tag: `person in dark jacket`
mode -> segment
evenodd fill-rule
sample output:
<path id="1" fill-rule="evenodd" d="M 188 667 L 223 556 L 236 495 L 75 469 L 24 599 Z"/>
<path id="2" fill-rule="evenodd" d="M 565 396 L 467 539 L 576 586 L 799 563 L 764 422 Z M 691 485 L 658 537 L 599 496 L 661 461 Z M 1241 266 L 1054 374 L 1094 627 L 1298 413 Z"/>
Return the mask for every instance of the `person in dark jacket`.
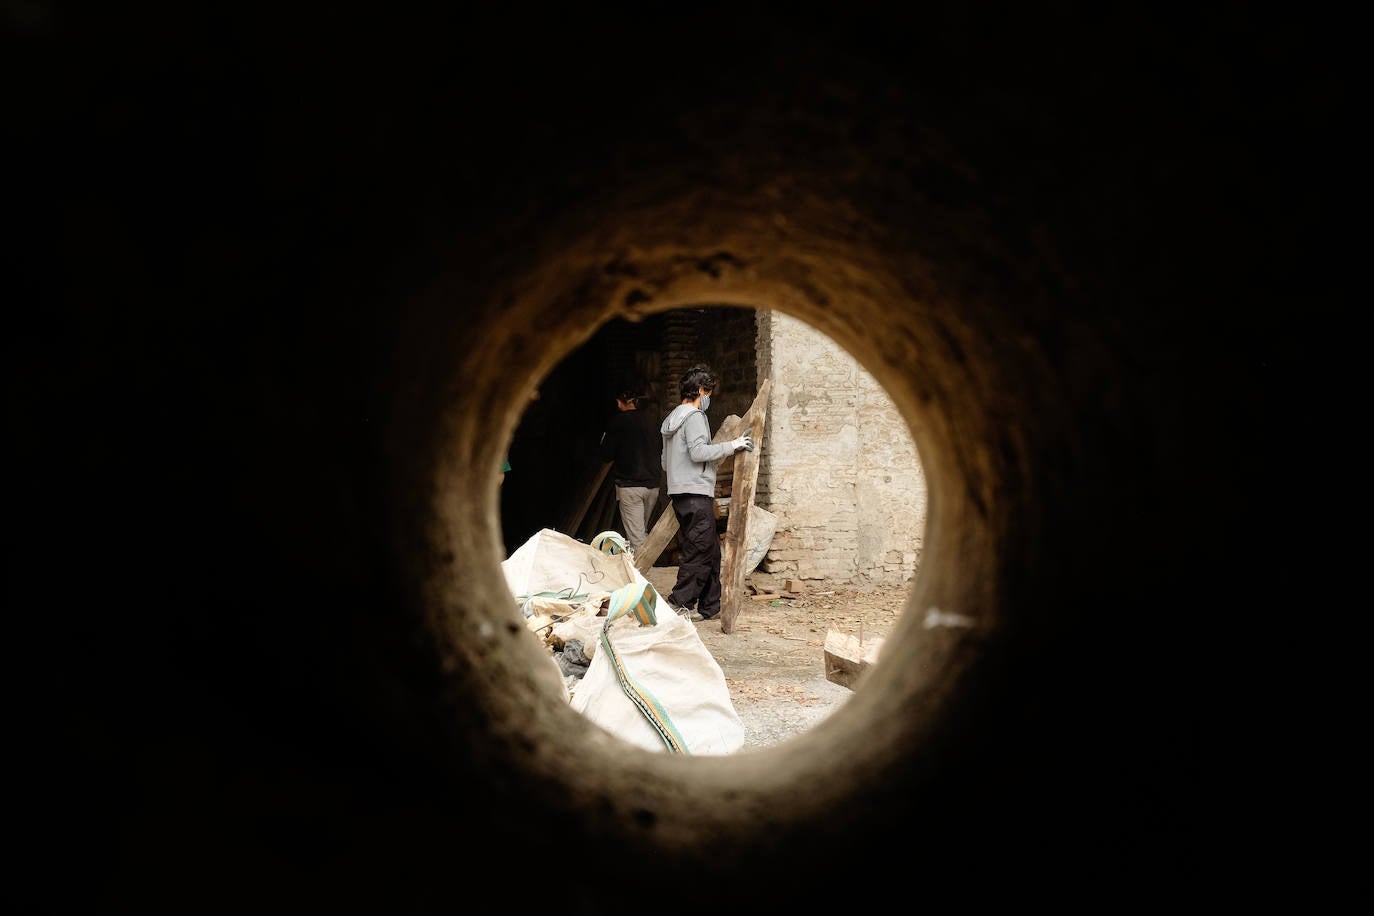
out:
<path id="1" fill-rule="evenodd" d="M 603 461 L 612 463 L 612 471 L 626 541 L 631 551 L 637 550 L 645 539 L 660 490 L 661 467 L 659 461 L 662 443 L 657 419 L 650 412 L 639 409 L 644 397 L 641 387 L 626 387 L 616 395 L 618 412 L 610 420 L 600 442 L 600 453 Z"/>
<path id="2" fill-rule="evenodd" d="M 673 509 L 679 522 L 679 545 L 681 549 L 677 579 L 668 599 L 679 614 L 694 620 L 710 619 L 719 614 L 721 599 L 721 551 L 715 523 L 714 502 L 717 461 L 740 450 L 754 450 L 754 441 L 748 433 L 730 441 L 714 444 L 706 412 L 718 380 L 707 366 L 697 364 L 683 375 L 679 384 L 681 402 L 661 423 L 662 449 L 661 460 Z"/>

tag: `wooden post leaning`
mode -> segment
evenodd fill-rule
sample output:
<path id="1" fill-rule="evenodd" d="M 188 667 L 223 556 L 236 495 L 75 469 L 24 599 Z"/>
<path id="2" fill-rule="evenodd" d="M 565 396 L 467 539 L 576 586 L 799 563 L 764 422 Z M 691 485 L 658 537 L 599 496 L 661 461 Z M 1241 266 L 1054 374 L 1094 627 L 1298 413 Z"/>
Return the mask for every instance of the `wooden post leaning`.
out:
<path id="1" fill-rule="evenodd" d="M 767 413 L 767 400 L 772 380 L 765 380 L 753 403 L 740 423 L 740 434 L 748 428 L 755 443 L 753 451 L 740 451 L 735 453 L 727 527 L 722 549 L 721 585 L 722 589 L 721 614 L 721 632 L 730 635 L 743 605 L 744 583 L 747 574 L 748 540 L 748 522 L 755 492 Z"/>
<path id="2" fill-rule="evenodd" d="M 604 463 L 579 508 L 569 516 L 562 531 L 570 537 L 576 538 L 577 530 L 595 498 L 600 492 L 608 474 L 612 467 L 612 463 Z"/>

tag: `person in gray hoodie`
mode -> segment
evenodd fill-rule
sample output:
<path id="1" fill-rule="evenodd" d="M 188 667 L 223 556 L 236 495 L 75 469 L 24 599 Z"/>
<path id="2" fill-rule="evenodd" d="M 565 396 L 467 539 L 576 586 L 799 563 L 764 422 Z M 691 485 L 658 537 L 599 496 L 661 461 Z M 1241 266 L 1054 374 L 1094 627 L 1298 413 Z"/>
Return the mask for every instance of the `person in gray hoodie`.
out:
<path id="1" fill-rule="evenodd" d="M 721 554 L 714 513 L 716 464 L 721 458 L 742 450 L 753 450 L 754 442 L 748 430 L 738 438 L 718 444 L 714 444 L 706 412 L 718 380 L 707 366 L 698 364 L 685 372 L 679 383 L 681 403 L 663 420 L 660 431 L 663 437 L 662 466 L 666 474 L 667 492 L 679 524 L 680 557 L 677 579 L 668 599 L 679 614 L 698 620 L 710 619 L 719 614 L 721 597 L 720 572 Z"/>

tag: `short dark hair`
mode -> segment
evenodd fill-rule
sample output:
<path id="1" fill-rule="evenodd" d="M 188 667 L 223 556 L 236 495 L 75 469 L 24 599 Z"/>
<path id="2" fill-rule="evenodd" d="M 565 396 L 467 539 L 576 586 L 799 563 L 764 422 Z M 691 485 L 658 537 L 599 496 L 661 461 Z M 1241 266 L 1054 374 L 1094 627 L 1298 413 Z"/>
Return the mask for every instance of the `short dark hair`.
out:
<path id="1" fill-rule="evenodd" d="M 648 386 L 641 378 L 633 378 L 622 381 L 616 390 L 616 401 L 634 404 L 638 408 L 648 397 Z"/>
<path id="2" fill-rule="evenodd" d="M 680 396 L 682 400 L 693 400 L 698 396 L 700 387 L 712 393 L 719 382 L 707 365 L 697 364 L 686 371 L 681 378 L 680 385 Z"/>

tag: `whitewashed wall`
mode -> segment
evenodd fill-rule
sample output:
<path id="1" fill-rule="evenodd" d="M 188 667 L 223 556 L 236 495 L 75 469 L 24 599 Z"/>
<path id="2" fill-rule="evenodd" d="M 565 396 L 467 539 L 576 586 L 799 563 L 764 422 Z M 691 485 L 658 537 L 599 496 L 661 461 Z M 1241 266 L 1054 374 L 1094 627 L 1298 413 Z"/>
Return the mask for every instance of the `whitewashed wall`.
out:
<path id="1" fill-rule="evenodd" d="M 815 328 L 782 313 L 758 310 L 758 350 L 759 379 L 772 378 L 766 443 L 762 453 L 757 503 L 779 516 L 778 529 L 760 569 L 764 572 L 839 585 L 904 585 L 912 579 L 919 559 L 927 507 L 926 481 L 909 430 L 880 386 L 848 353 Z"/>

